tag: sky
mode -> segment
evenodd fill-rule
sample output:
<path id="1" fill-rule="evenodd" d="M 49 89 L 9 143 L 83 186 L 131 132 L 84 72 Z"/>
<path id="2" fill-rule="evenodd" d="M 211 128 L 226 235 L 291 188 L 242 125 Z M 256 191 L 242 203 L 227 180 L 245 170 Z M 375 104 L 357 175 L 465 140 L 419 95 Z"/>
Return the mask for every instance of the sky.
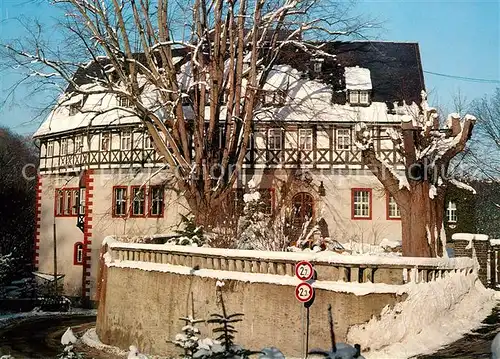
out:
<path id="1" fill-rule="evenodd" d="M 470 100 L 492 94 L 496 87 L 500 87 L 500 1 L 390 1 L 358 0 L 354 12 L 377 19 L 380 24 L 374 32 L 367 35 L 378 40 L 414 42 L 419 43 L 426 85 L 431 105 L 453 110 L 453 97 L 459 92 L 466 100 Z M 17 19 L 21 17 L 36 18 L 44 23 L 51 22 L 59 14 L 41 1 L 35 5 L 29 0 L 0 0 L 0 42 L 4 43 L 14 38 L 25 35 L 25 31 Z M 16 132 L 27 135 L 34 132 L 40 124 L 41 118 L 33 119 L 38 112 L 29 107 L 30 103 L 43 102 L 45 98 L 43 92 L 31 97 L 26 89 L 20 88 L 17 92 L 14 100 L 0 106 L 0 127 L 7 127 Z M 0 73 L 0 101 L 5 97 L 18 76 L 13 68 Z"/>

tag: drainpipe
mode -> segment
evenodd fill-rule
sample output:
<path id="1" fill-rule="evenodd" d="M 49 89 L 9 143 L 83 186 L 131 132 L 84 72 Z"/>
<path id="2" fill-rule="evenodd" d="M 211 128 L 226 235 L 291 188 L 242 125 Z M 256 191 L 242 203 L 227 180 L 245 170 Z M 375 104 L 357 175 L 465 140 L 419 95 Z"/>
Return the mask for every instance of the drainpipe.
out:
<path id="1" fill-rule="evenodd" d="M 56 219 L 54 215 L 53 224 L 53 258 L 54 264 L 54 289 L 55 295 L 57 298 L 58 293 L 57 272 L 57 245 L 56 224 Z"/>

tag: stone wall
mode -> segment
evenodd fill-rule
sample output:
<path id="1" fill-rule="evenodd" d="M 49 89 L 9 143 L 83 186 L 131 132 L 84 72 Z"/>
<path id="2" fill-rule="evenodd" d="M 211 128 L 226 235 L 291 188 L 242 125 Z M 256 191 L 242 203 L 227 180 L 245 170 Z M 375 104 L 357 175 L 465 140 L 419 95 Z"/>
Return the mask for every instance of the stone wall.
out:
<path id="1" fill-rule="evenodd" d="M 130 345 L 136 345 L 143 352 L 151 354 L 172 355 L 180 355 L 179 350 L 170 342 L 185 324 L 178 319 L 189 314 L 191 303 L 189 296 L 193 295 L 195 316 L 208 319 L 210 313 L 220 313 L 220 307 L 216 302 L 216 279 L 190 275 L 116 267 L 104 267 L 105 285 L 102 289 L 97 326 L 97 332 L 101 341 L 125 349 Z M 294 298 L 295 286 L 266 283 L 254 283 L 237 280 L 224 280 L 225 284 L 222 288 L 226 306 L 229 313 L 245 313 L 244 321 L 235 325 L 239 332 L 236 336 L 236 342 L 250 349 L 261 349 L 267 346 L 275 346 L 281 349 L 286 356 L 302 357 L 304 335 L 305 307 Z M 352 325 L 366 322 L 373 316 L 378 316 L 384 307 L 393 305 L 405 297 L 391 293 L 373 293 L 365 295 L 329 291 L 324 289 L 316 289 L 314 303 L 310 309 L 310 348 L 330 348 L 327 313 L 328 304 L 332 305 L 334 316 L 337 341 L 345 341 L 348 328 Z M 202 337 L 211 336 L 211 326 L 201 324 Z"/>
<path id="2" fill-rule="evenodd" d="M 479 278 L 485 287 L 490 286 L 488 275 L 489 256 L 492 249 L 488 236 L 479 234 L 459 233 L 454 233 L 452 239 L 452 241 L 454 248 L 455 257 L 466 257 L 473 258 L 474 252 L 479 266 L 477 270 Z"/>

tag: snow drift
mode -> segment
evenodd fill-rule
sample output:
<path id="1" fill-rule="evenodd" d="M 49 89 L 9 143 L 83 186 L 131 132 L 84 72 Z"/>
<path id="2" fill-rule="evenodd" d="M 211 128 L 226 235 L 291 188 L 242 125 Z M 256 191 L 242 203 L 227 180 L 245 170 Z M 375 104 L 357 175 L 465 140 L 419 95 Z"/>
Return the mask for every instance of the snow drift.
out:
<path id="1" fill-rule="evenodd" d="M 406 300 L 399 303 L 393 308 L 386 307 L 382 312 L 380 318 L 373 318 L 367 323 L 351 327 L 348 333 L 348 342 L 359 343 L 362 348 L 371 349 L 363 354 L 368 358 L 404 358 L 425 353 L 431 353 L 443 346 L 456 340 L 479 325 L 497 304 L 497 298 L 494 291 L 485 288 L 478 279 L 476 274 L 465 276 L 459 273 L 450 273 L 443 278 L 439 278 L 432 282 L 408 285 L 408 296 Z"/>

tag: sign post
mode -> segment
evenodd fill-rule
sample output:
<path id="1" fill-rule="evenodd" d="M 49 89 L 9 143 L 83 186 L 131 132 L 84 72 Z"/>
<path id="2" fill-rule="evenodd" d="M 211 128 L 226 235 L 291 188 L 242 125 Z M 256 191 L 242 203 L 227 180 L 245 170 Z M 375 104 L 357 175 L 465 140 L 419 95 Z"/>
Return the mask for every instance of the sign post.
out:
<path id="1" fill-rule="evenodd" d="M 313 302 L 314 298 L 314 290 L 309 282 L 314 276 L 315 272 L 313 267 L 311 263 L 307 261 L 299 261 L 295 266 L 295 276 L 302 281 L 298 284 L 295 289 L 295 296 L 298 301 L 303 304 L 306 310 L 305 341 L 305 348 L 304 357 L 307 358 L 307 356 L 309 345 L 309 309 Z"/>

